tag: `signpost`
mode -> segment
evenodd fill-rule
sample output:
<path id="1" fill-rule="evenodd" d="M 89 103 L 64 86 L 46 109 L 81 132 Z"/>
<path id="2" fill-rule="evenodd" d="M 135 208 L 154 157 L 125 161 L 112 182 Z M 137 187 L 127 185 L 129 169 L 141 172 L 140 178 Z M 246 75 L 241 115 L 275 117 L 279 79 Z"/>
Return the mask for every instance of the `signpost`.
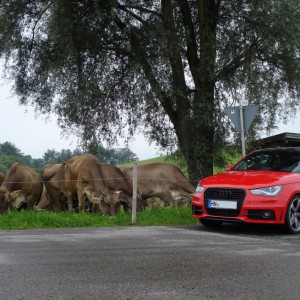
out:
<path id="1" fill-rule="evenodd" d="M 132 224 L 136 224 L 136 216 L 137 198 L 137 163 L 134 163 L 133 168 L 133 194 L 132 211 Z"/>
<path id="2" fill-rule="evenodd" d="M 245 153 L 245 134 L 249 129 L 252 123 L 259 108 L 259 106 L 257 105 L 243 106 L 241 102 L 240 106 L 234 107 L 227 107 L 225 108 L 225 112 L 228 116 L 232 122 L 236 130 L 241 134 L 242 150 L 242 154 L 244 157 Z"/>

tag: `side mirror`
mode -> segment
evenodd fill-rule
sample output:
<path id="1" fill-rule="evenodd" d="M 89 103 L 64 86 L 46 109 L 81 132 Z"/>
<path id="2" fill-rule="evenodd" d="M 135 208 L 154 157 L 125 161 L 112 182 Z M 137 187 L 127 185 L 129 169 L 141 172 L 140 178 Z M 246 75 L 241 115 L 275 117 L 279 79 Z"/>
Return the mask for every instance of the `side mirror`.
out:
<path id="1" fill-rule="evenodd" d="M 232 164 L 226 167 L 226 171 L 231 171 L 232 167 L 233 169 L 234 164 Z"/>

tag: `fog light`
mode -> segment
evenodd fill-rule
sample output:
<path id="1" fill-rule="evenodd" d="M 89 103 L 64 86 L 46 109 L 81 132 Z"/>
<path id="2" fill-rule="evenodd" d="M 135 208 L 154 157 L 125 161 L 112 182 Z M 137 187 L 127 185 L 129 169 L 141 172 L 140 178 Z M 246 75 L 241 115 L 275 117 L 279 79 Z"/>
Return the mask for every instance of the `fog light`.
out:
<path id="1" fill-rule="evenodd" d="M 275 214 L 273 210 L 249 210 L 247 214 L 247 217 L 251 219 L 260 220 L 275 220 Z"/>
<path id="2" fill-rule="evenodd" d="M 264 212 L 263 212 L 262 216 L 264 219 L 268 219 L 272 218 L 273 215 L 272 214 L 270 211 L 266 211 Z"/>
<path id="3" fill-rule="evenodd" d="M 202 207 L 200 206 L 192 205 L 192 210 L 193 214 L 197 215 L 201 215 L 203 212 Z"/>

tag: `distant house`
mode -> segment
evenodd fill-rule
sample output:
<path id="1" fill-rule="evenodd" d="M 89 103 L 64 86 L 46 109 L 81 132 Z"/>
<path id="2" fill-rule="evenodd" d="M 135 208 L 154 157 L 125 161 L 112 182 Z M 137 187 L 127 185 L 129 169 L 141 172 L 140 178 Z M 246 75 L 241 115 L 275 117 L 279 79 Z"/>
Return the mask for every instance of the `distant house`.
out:
<path id="1" fill-rule="evenodd" d="M 283 133 L 258 140 L 255 143 L 255 148 L 257 149 L 266 148 L 287 147 L 300 147 L 300 134 L 296 133 L 290 133 L 287 132 Z"/>

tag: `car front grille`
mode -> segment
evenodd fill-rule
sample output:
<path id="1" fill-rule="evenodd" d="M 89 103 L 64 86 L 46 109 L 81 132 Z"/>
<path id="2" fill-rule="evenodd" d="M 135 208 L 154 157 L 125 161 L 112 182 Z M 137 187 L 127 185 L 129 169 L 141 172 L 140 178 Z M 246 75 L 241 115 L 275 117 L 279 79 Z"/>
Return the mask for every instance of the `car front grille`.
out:
<path id="1" fill-rule="evenodd" d="M 204 197 L 204 201 L 206 210 L 208 214 L 218 216 L 223 216 L 234 217 L 238 216 L 242 207 L 246 194 L 245 190 L 241 189 L 219 188 L 208 188 L 205 192 Z M 228 209 L 212 208 L 208 208 L 208 201 L 211 200 L 215 200 L 232 201 L 237 202 L 237 209 Z"/>

